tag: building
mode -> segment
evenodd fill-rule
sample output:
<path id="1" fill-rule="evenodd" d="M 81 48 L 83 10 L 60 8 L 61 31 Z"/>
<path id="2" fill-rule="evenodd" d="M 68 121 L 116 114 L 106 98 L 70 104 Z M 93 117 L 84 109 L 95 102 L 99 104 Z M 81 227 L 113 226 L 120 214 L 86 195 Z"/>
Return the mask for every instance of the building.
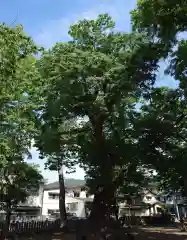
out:
<path id="1" fill-rule="evenodd" d="M 177 193 L 161 193 L 159 197 L 161 201 L 165 203 L 167 206 L 169 212 L 176 215 L 177 218 L 180 219 L 180 217 L 187 217 L 187 203 L 186 198 L 184 198 L 180 192 L 175 192 Z"/>
<path id="2" fill-rule="evenodd" d="M 144 190 L 140 195 L 133 198 L 128 199 L 130 200 L 125 200 L 119 204 L 119 213 L 120 215 L 135 216 L 148 216 L 160 214 L 162 211 L 162 209 L 165 204 L 157 199 L 157 194 L 149 190 Z"/>
<path id="3" fill-rule="evenodd" d="M 120 198 L 119 209 L 119 214 L 124 215 L 147 216 L 161 214 L 163 207 L 167 207 L 171 213 L 174 213 L 179 219 L 181 215 L 182 216 L 187 216 L 187 208 L 185 204 L 185 201 L 179 193 L 172 195 L 168 193 L 159 193 L 154 186 L 154 188 L 146 189 L 148 190 L 143 189 L 140 195 L 130 199 L 130 201 Z M 55 182 L 47 184 L 42 184 L 38 192 L 33 192 L 28 198 L 26 202 L 21 204 L 17 207 L 16 214 L 20 216 L 26 216 L 26 218 L 41 218 L 41 215 L 44 219 L 47 217 L 59 212 L 59 182 Z M 88 209 L 90 209 L 91 204 L 93 200 L 93 196 L 88 196 L 85 186 L 85 181 L 77 179 L 65 179 L 65 183 L 66 195 L 65 200 L 66 208 L 67 212 L 74 215 L 78 217 L 86 217 L 88 214 Z"/>
<path id="4" fill-rule="evenodd" d="M 85 187 L 85 180 L 70 179 L 66 179 L 65 182 L 66 194 L 65 201 L 67 212 L 75 215 L 78 217 L 87 217 L 87 210 L 85 209 L 90 209 L 91 202 L 93 201 L 93 196 L 88 196 Z M 119 215 L 126 215 L 147 216 L 152 215 L 160 213 L 164 203 L 158 200 L 157 194 L 149 190 L 143 190 L 143 193 L 138 197 L 132 199 L 131 204 L 126 200 L 121 199 L 119 206 Z M 59 182 L 54 182 L 44 186 L 42 206 L 42 215 L 48 217 L 52 214 L 59 212 Z"/>
<path id="5" fill-rule="evenodd" d="M 24 203 L 20 203 L 17 207 L 16 210 L 16 214 L 20 216 L 20 217 L 25 216 L 28 218 L 36 218 L 41 216 L 42 203 L 43 193 L 44 184 L 42 184 L 39 189 L 40 190 L 34 191 L 33 191 Z"/>
<path id="6" fill-rule="evenodd" d="M 65 179 L 66 196 L 65 199 L 66 208 L 67 212 L 72 214 L 78 217 L 86 217 L 86 210 L 85 206 L 90 202 L 92 202 L 93 198 L 93 196 L 88 196 L 85 189 L 85 181 L 83 180 L 71 179 Z M 45 185 L 43 190 L 42 211 L 42 215 L 46 217 L 48 217 L 51 215 L 59 212 L 59 182 L 56 182 Z"/>
<path id="7" fill-rule="evenodd" d="M 187 216 L 187 207 L 185 199 L 181 195 L 179 192 L 174 195 L 167 193 L 159 193 L 154 186 L 154 188 L 146 189 L 148 190 L 143 189 L 140 195 L 130 199 L 130 201 L 122 198 L 120 199 L 119 208 L 119 215 L 126 215 L 145 216 L 156 215 L 161 213 L 163 208 L 167 206 L 168 210 L 179 218 L 182 216 Z M 59 182 L 54 182 L 47 184 L 41 184 L 39 191 L 33 191 L 24 203 L 21 203 L 17 206 L 16 211 L 12 216 L 13 218 L 18 216 L 22 219 L 36 219 L 47 218 L 52 215 L 59 212 Z M 93 196 L 88 196 L 85 186 L 85 181 L 77 179 L 65 179 L 65 183 L 66 195 L 65 200 L 66 208 L 67 212 L 74 215 L 78 217 L 87 217 L 93 200 Z M 0 216 L 3 217 L 3 213 Z"/>
<path id="8" fill-rule="evenodd" d="M 17 205 L 15 209 L 13 209 L 11 216 L 11 220 L 21 221 L 24 220 L 40 219 L 41 217 L 42 211 L 41 213 L 42 206 L 43 190 L 44 184 L 42 184 L 38 190 L 33 190 L 30 194 L 30 195 L 26 200 L 26 201 Z M 1 211 L 0 214 L 0 220 L 5 220 L 5 216 L 6 216 L 4 211 Z"/>

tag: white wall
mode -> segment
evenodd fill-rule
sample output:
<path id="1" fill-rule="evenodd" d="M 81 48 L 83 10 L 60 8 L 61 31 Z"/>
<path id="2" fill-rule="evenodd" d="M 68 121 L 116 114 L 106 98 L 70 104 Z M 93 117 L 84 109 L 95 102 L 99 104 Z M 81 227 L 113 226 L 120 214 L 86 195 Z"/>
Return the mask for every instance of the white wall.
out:
<path id="1" fill-rule="evenodd" d="M 51 192 L 55 193 L 59 193 L 59 189 L 55 189 L 57 190 L 44 190 L 43 195 L 42 213 L 42 215 L 43 215 L 47 216 L 48 214 L 48 209 L 59 209 L 59 200 L 57 199 L 49 199 L 49 194 L 48 196 L 49 191 L 51 194 Z"/>
<path id="2" fill-rule="evenodd" d="M 153 205 L 155 206 L 151 206 L 149 210 L 148 208 L 146 212 L 147 215 L 145 216 L 149 216 L 151 213 L 151 215 L 156 214 L 158 213 L 157 208 L 161 208 L 161 205 L 158 204 L 158 200 L 157 200 L 155 195 L 149 192 L 148 192 L 144 195 L 143 200 L 143 202 L 147 204 Z"/>
<path id="3" fill-rule="evenodd" d="M 80 196 L 79 198 L 75 197 L 74 196 L 73 190 L 70 189 L 66 194 L 65 201 L 66 205 L 69 203 L 77 203 L 78 205 L 77 210 L 73 212 L 75 213 L 77 217 L 85 217 L 85 207 L 86 192 L 84 191 L 80 192 Z M 48 216 L 48 211 L 49 209 L 59 211 L 59 199 L 50 199 L 49 197 L 49 193 L 55 193 L 59 194 L 59 189 L 51 190 L 44 190 L 43 195 L 42 214 L 42 215 L 47 216 Z M 140 210 L 135 210 L 134 212 L 136 216 L 148 216 L 151 214 L 157 214 L 157 207 L 161 207 L 157 204 L 157 200 L 154 194 L 147 192 L 145 194 L 142 199 L 143 202 L 152 205 L 156 204 L 154 205 L 156 206 L 149 208 L 151 209 L 145 208 L 144 208 Z M 127 215 L 129 214 L 129 210 L 126 208 L 125 210 L 124 208 L 126 204 L 125 202 L 120 204 L 120 208 L 124 210 L 121 210 Z M 93 195 L 89 197 L 89 198 L 93 198 Z M 72 212 L 72 211 L 68 211 L 71 212 Z"/>
<path id="4" fill-rule="evenodd" d="M 40 200 L 40 196 L 29 196 L 26 201 L 22 204 L 20 205 L 30 206 L 37 207 L 41 207 L 42 205 Z"/>
<path id="5" fill-rule="evenodd" d="M 48 209 L 56 210 L 59 211 L 59 199 L 50 199 L 49 197 L 49 193 L 58 193 L 59 195 L 59 189 L 55 189 L 57 190 L 45 190 L 43 194 L 43 202 L 42 211 L 42 215 L 48 216 Z M 78 210 L 74 211 L 69 210 L 69 212 L 75 213 L 77 217 L 85 217 L 85 209 L 84 207 L 85 203 L 84 199 L 78 198 L 73 197 L 73 193 L 74 192 L 70 191 L 66 194 L 65 201 L 66 205 L 69 203 L 76 203 L 78 204 L 77 209 Z M 85 197 L 85 194 L 81 194 L 84 195 Z"/>
<path id="6" fill-rule="evenodd" d="M 145 194 L 142 200 L 144 203 L 151 204 L 151 205 L 156 203 L 157 202 L 158 202 L 154 194 L 153 194 L 149 192 Z"/>

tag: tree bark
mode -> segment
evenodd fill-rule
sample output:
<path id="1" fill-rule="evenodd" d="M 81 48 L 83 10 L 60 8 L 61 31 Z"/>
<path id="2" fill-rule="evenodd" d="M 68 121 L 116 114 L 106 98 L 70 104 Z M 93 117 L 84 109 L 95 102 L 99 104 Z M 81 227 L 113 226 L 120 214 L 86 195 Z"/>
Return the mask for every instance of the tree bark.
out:
<path id="1" fill-rule="evenodd" d="M 91 212 L 90 214 L 90 218 L 97 222 L 103 218 L 104 218 L 105 212 L 106 212 L 105 207 L 104 200 L 102 194 L 103 196 L 103 192 L 99 192 L 101 193 L 95 193 L 92 206 Z"/>
<path id="2" fill-rule="evenodd" d="M 11 217 L 11 205 L 8 201 L 6 208 L 6 213 L 5 226 L 5 230 L 3 232 L 4 239 L 7 239 L 8 237 L 10 223 Z"/>
<path id="3" fill-rule="evenodd" d="M 104 222 L 106 217 L 108 204 L 106 203 L 110 202 L 110 190 L 111 190 L 109 186 L 111 183 L 109 183 L 112 178 L 111 171 L 112 167 L 111 162 L 108 155 L 108 150 L 106 146 L 106 141 L 103 129 L 104 122 L 106 118 L 106 116 L 101 113 L 97 114 L 95 114 L 89 117 L 92 125 L 93 131 L 93 136 L 95 140 L 96 146 L 96 150 L 101 161 L 100 169 L 100 173 L 102 174 L 104 182 L 103 180 L 98 187 L 98 191 L 95 193 L 93 202 L 90 216 L 90 220 L 94 222 L 95 225 L 99 225 L 101 226 Z"/>
<path id="4" fill-rule="evenodd" d="M 67 218 L 65 202 L 65 188 L 64 179 L 63 170 L 63 166 L 61 165 L 58 172 L 59 176 L 59 190 L 60 188 L 59 197 L 59 203 L 60 219 L 60 227 L 63 228 L 67 226 Z"/>
<path id="5" fill-rule="evenodd" d="M 116 205 L 114 207 L 114 214 L 117 222 L 119 219 L 119 207 L 116 202 Z"/>
<path id="6" fill-rule="evenodd" d="M 187 177 L 185 177 L 183 178 L 184 184 L 184 194 L 187 199 Z"/>

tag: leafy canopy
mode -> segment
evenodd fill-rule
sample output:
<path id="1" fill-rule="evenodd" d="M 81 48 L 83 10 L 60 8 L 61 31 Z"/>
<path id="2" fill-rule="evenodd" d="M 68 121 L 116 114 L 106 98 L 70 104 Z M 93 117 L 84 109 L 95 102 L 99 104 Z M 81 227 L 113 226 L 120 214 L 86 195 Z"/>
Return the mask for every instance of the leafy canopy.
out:
<path id="1" fill-rule="evenodd" d="M 12 208 L 16 207 L 19 204 L 23 202 L 31 195 L 33 195 L 33 193 L 37 193 L 41 183 L 43 182 L 43 178 L 36 166 L 28 164 L 22 161 L 17 161 L 11 163 L 7 162 L 8 163 L 3 165 L 3 169 L 2 167 L 0 173 L 0 178 L 1 184 L 0 182 L 1 200 L 1 207 L 6 210 L 7 203 Z"/>
<path id="2" fill-rule="evenodd" d="M 184 167 L 186 163 L 186 117 L 185 119 L 186 111 L 186 101 L 182 97 L 182 91 L 165 88 L 155 88 L 151 95 L 151 100 L 150 104 L 142 105 L 140 118 L 137 121 L 136 127 L 137 131 L 137 139 L 139 143 L 140 151 L 140 158 L 144 161 L 141 163 L 155 169 L 158 174 L 155 179 L 159 182 L 160 187 L 171 190 L 175 190 L 184 189 L 184 181 L 186 174 L 186 168 Z"/>
<path id="3" fill-rule="evenodd" d="M 41 75 L 41 79 L 45 79 L 46 83 L 46 87 L 43 95 L 45 99 L 45 104 L 43 105 L 41 117 L 41 132 L 38 137 L 36 143 L 42 153 L 47 154 L 64 155 L 64 159 L 69 159 L 69 155 L 73 155 L 85 169 L 87 176 L 87 182 L 91 189 L 96 194 L 100 194 L 101 199 L 110 202 L 120 185 L 124 183 L 124 178 L 126 179 L 126 183 L 133 182 L 137 183 L 133 176 L 138 176 L 137 170 L 139 162 L 137 155 L 138 148 L 134 136 L 133 124 L 136 117 L 136 103 L 140 97 L 144 97 L 152 87 L 155 81 L 156 73 L 158 67 L 157 48 L 151 47 L 148 40 L 144 34 L 133 33 L 129 34 L 122 32 L 116 32 L 114 28 L 115 24 L 111 17 L 106 14 L 98 16 L 97 20 L 83 20 L 70 27 L 69 33 L 72 40 L 66 43 L 58 43 L 51 49 L 43 53 L 38 63 L 38 68 Z M 143 175 L 139 169 L 139 183 L 143 179 Z M 67 127 L 63 123 L 74 122 Z"/>
<path id="4" fill-rule="evenodd" d="M 157 44 L 158 47 L 159 43 L 162 47 L 160 50 L 160 58 L 167 58 L 167 62 L 168 64 L 167 68 L 166 73 L 171 75 L 177 80 L 179 80 L 179 84 L 182 89 L 185 89 L 185 97 L 186 95 L 186 74 L 187 58 L 186 60 L 187 44 L 185 35 L 187 28 L 185 17 L 187 12 L 187 1 L 185 0 L 182 1 L 178 0 L 173 1 L 167 0 L 159 1 L 161 0 L 139 0 L 136 9 L 132 11 L 132 23 L 134 30 L 142 33 L 143 32 L 148 36 L 152 44 L 153 45 Z"/>
<path id="5" fill-rule="evenodd" d="M 144 134 L 141 141 L 148 152 L 150 151 L 149 157 L 152 160 L 148 162 L 157 169 L 161 182 L 166 186 L 172 188 L 185 190 L 187 195 L 186 166 L 186 140 L 186 99 L 187 93 L 186 76 L 187 58 L 186 60 L 187 44 L 185 37 L 186 27 L 187 27 L 185 18 L 187 10 L 187 1 L 178 1 L 158 0 L 154 1 L 150 0 L 143 0 L 138 1 L 137 8 L 132 11 L 132 22 L 134 30 L 147 35 L 152 46 L 164 46 L 159 52 L 160 60 L 166 59 L 166 69 L 165 73 L 170 75 L 179 81 L 179 86 L 176 90 L 164 89 L 155 89 L 151 96 L 149 105 L 143 107 L 143 112 L 142 116 L 144 127 L 142 126 Z"/>
<path id="6" fill-rule="evenodd" d="M 24 152 L 30 143 L 32 135 L 34 131 L 34 125 L 32 120 L 33 114 L 32 110 L 34 109 L 31 99 L 29 95 L 33 82 L 35 74 L 35 55 L 38 49 L 32 40 L 24 34 L 21 26 L 14 27 L 12 28 L 5 25 L 0 25 L 0 54 L 1 58 L 0 71 L 0 83 L 1 87 L 0 92 L 0 145 L 1 149 L 0 156 L 1 161 L 5 160 L 6 154 L 10 153 L 12 149 L 19 145 L 19 149 Z M 23 150 L 25 146 L 25 150 Z"/>
<path id="7" fill-rule="evenodd" d="M 0 91 L 0 171 L 0 179 L 1 201 L 3 207 L 12 206 L 22 201 L 24 201 L 29 194 L 32 187 L 37 189 L 42 179 L 42 177 L 37 169 L 33 166 L 29 165 L 24 162 L 24 158 L 28 155 L 32 139 L 35 133 L 34 122 L 34 115 L 35 103 L 32 98 L 34 95 L 31 96 L 37 77 L 37 70 L 35 66 L 36 61 L 35 57 L 38 51 L 38 47 L 34 43 L 32 39 L 25 35 L 22 26 L 10 27 L 1 23 L 0 28 Z"/>

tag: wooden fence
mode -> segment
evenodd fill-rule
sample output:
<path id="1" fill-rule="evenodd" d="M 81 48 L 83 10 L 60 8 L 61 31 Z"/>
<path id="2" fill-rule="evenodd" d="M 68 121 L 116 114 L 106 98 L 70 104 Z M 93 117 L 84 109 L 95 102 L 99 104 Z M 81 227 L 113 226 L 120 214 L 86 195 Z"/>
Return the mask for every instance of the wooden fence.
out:
<path id="1" fill-rule="evenodd" d="M 143 225 L 141 224 L 150 225 L 165 225 L 170 224 L 172 223 L 172 219 L 171 217 L 166 215 L 167 216 L 141 216 L 143 217 L 135 216 L 124 216 L 122 219 L 124 224 L 131 225 Z"/>
<path id="2" fill-rule="evenodd" d="M 57 230 L 57 232 L 60 228 L 60 220 L 53 221 L 49 221 L 47 220 L 45 221 L 39 221 L 21 222 L 11 222 L 9 228 L 9 233 L 15 233 L 19 234 L 24 233 L 38 232 L 53 231 Z M 67 224 L 68 224 L 68 229 L 69 227 L 70 231 L 75 231 L 76 229 L 77 224 L 79 220 L 69 220 Z M 2 233 L 5 230 L 6 226 L 4 222 L 0 222 L 0 227 Z"/>
<path id="3" fill-rule="evenodd" d="M 47 220 L 45 221 L 40 221 L 20 222 L 11 222 L 10 226 L 9 227 L 9 233 L 15 233 L 19 234 L 26 233 L 32 233 L 52 231 L 58 231 L 60 228 L 60 220 L 53 221 L 49 221 Z M 129 225 L 139 225 L 144 223 L 145 225 L 166 224 L 170 222 L 167 218 L 159 217 L 143 217 L 129 216 L 125 216 L 123 219 L 123 223 Z M 68 225 L 68 229 L 72 232 L 77 230 L 85 226 L 86 222 L 86 220 L 82 219 L 76 219 L 74 220 L 68 220 L 67 225 Z M 115 228 L 116 223 L 117 222 L 112 220 L 104 224 L 112 228 Z M 6 227 L 4 222 L 0 222 L 0 226 L 1 232 L 2 233 Z"/>

